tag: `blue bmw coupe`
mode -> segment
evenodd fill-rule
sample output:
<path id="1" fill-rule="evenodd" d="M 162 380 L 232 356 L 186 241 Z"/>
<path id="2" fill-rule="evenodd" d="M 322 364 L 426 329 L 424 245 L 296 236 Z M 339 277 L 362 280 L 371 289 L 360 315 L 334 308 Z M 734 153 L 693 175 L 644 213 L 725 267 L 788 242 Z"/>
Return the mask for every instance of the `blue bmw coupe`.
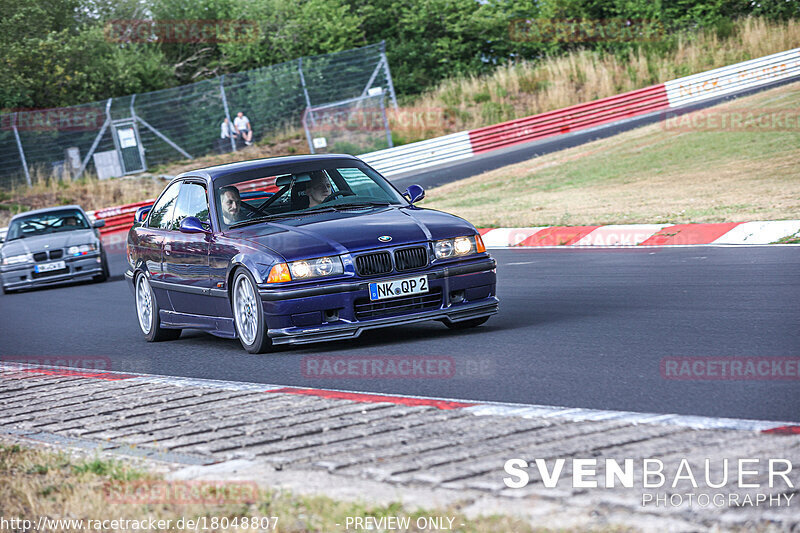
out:
<path id="1" fill-rule="evenodd" d="M 272 158 L 218 166 L 187 172 L 173 179 L 153 205 L 139 209 L 127 239 L 129 268 L 125 274 L 133 291 L 139 325 L 148 342 L 175 339 L 183 328 L 200 329 L 221 337 L 238 338 L 249 353 L 262 353 L 274 346 L 356 338 L 363 330 L 435 319 L 454 329 L 481 325 L 497 310 L 495 261 L 488 255 L 479 234 L 471 224 L 452 215 L 413 205 L 425 196 L 422 187 L 413 185 L 402 195 L 381 175 L 359 159 L 345 154 Z"/>

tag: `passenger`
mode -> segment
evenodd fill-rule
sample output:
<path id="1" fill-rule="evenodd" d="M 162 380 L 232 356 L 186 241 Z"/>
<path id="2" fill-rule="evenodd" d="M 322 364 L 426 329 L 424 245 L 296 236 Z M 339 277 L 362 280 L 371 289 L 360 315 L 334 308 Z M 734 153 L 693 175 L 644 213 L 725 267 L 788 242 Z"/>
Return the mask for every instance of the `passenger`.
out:
<path id="1" fill-rule="evenodd" d="M 313 172 L 311 175 L 311 180 L 306 187 L 306 194 L 309 200 L 309 207 L 315 207 L 324 201 L 332 192 L 330 182 L 324 172 Z"/>
<path id="2" fill-rule="evenodd" d="M 241 220 L 242 220 L 241 203 L 240 191 L 234 186 L 226 186 L 221 188 L 220 189 L 220 201 L 222 218 L 224 223 L 229 226 Z"/>

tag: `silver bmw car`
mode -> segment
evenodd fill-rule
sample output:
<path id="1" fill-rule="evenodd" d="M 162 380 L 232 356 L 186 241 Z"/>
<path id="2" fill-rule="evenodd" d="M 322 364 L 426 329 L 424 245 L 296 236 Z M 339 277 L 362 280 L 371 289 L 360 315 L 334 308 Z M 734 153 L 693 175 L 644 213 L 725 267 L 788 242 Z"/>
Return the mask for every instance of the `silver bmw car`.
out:
<path id="1" fill-rule="evenodd" d="M 97 229 L 105 224 L 103 219 L 92 224 L 83 209 L 76 205 L 42 209 L 18 214 L 11 219 L 5 239 L 0 249 L 0 285 L 4 293 L 22 289 L 82 279 L 106 280 L 109 275 L 108 261 Z"/>

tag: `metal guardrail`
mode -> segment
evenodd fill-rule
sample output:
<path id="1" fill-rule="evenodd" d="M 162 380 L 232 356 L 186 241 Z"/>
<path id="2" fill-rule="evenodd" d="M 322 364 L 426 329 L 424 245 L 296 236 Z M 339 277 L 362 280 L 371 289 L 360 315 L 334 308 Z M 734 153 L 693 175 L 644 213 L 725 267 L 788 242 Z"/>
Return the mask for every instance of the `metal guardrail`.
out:
<path id="1" fill-rule="evenodd" d="M 359 157 L 384 175 L 389 176 L 408 172 L 428 167 L 434 165 L 444 164 L 471 157 L 473 153 L 469 137 L 469 132 L 460 132 L 437 138 L 361 155 Z"/>
<path id="2" fill-rule="evenodd" d="M 666 82 L 665 86 L 670 107 L 686 106 L 714 98 L 745 91 L 772 83 L 800 76 L 800 47 L 788 51 L 782 52 Z"/>
<path id="3" fill-rule="evenodd" d="M 589 128 L 637 116 L 668 108 L 667 96 L 663 85 L 658 85 L 554 111 L 544 113 L 470 131 L 469 136 L 474 154 L 478 154 L 512 145 Z"/>

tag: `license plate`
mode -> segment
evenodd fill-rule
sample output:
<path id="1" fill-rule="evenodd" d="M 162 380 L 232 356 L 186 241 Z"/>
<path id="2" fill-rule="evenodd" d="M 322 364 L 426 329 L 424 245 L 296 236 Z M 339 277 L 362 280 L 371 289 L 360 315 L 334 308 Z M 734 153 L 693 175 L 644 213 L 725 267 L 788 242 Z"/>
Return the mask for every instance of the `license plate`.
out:
<path id="1" fill-rule="evenodd" d="M 404 296 L 427 293 L 429 289 L 427 276 L 419 276 L 410 278 L 391 280 L 393 281 L 375 282 L 369 284 L 370 294 L 370 298 L 372 301 Z"/>
<path id="2" fill-rule="evenodd" d="M 66 268 L 65 261 L 56 261 L 58 262 L 47 263 L 45 264 L 35 265 L 34 271 L 38 273 L 59 270 Z"/>

